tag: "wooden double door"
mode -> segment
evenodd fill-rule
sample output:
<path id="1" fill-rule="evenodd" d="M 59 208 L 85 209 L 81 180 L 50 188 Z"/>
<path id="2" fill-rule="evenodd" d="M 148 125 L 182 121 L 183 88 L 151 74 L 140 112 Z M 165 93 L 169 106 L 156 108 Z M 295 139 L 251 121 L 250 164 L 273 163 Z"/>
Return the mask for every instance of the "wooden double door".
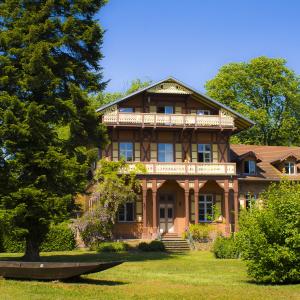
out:
<path id="1" fill-rule="evenodd" d="M 159 197 L 159 229 L 161 234 L 166 233 L 170 233 L 174 232 L 174 216 L 175 198 L 173 194 L 160 194 Z"/>

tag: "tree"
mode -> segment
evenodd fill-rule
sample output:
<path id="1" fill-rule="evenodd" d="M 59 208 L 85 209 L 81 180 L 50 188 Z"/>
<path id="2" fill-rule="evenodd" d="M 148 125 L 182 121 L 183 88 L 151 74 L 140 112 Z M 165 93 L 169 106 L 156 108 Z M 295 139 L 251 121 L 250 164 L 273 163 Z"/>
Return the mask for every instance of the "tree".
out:
<path id="1" fill-rule="evenodd" d="M 1 179 L 0 188 L 0 214 L 5 222 L 5 228 L 15 230 L 26 239 L 25 260 L 39 260 L 39 248 L 47 233 L 51 222 L 59 222 L 69 217 L 75 207 L 74 196 L 85 189 L 87 181 L 87 174 L 90 164 L 96 158 L 95 147 L 101 147 L 105 141 L 105 129 L 101 126 L 87 94 L 103 90 L 106 84 L 102 80 L 102 70 L 99 63 L 102 58 L 100 48 L 102 43 L 103 31 L 94 19 L 95 15 L 105 2 L 104 0 L 75 1 L 40 1 L 9 0 L 1 1 L 0 8 L 0 172 Z M 60 134 L 61 128 L 67 128 L 66 134 Z"/>
<path id="2" fill-rule="evenodd" d="M 277 145 L 300 145 L 300 81 L 298 76 L 291 70 L 286 67 L 286 61 L 283 59 L 276 59 L 264 57 L 258 57 L 247 63 L 231 63 L 222 67 L 216 77 L 206 83 L 206 87 L 208 95 L 225 104 L 237 111 L 253 120 L 256 124 L 253 128 L 239 134 L 237 142 L 252 144 Z"/>
<path id="3" fill-rule="evenodd" d="M 285 283 L 300 282 L 300 188 L 300 184 L 288 180 L 284 180 L 277 184 L 272 184 L 261 196 L 260 205 L 252 205 L 250 210 L 243 210 L 240 217 L 240 231 L 237 235 L 238 244 L 242 254 L 242 258 L 247 261 L 248 270 L 248 274 L 256 280 L 260 282 L 277 283 Z"/>
<path id="4" fill-rule="evenodd" d="M 140 183 L 136 176 L 137 172 L 145 172 L 144 166 L 137 164 L 133 170 L 130 170 L 128 165 L 123 160 L 116 162 L 104 160 L 101 160 L 95 176 L 95 181 L 94 191 L 90 197 L 90 201 L 93 205 L 92 210 L 85 212 L 81 218 L 75 220 L 74 227 L 79 230 L 85 244 L 86 245 L 91 246 L 101 241 L 109 239 L 112 237 L 112 227 L 115 222 L 118 210 L 120 206 L 128 202 L 134 202 L 137 200 L 140 189 Z"/>
<path id="5" fill-rule="evenodd" d="M 96 108 L 105 104 L 109 103 L 126 96 L 150 85 L 153 82 L 150 80 L 143 81 L 140 79 L 134 79 L 136 80 L 132 80 L 129 86 L 126 90 L 125 92 L 118 92 L 110 93 L 100 92 L 99 94 L 91 96 L 92 101 L 94 104 Z"/>

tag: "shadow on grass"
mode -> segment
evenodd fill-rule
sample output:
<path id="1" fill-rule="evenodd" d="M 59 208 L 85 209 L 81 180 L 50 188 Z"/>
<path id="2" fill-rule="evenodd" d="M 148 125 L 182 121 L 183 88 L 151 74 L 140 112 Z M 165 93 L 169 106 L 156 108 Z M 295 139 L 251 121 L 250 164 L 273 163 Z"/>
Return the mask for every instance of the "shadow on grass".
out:
<path id="1" fill-rule="evenodd" d="M 300 281 L 294 282 L 290 282 L 286 283 L 284 282 L 278 283 L 266 282 L 261 282 L 255 281 L 254 279 L 250 279 L 245 281 L 248 285 L 249 284 L 256 286 L 289 286 L 300 285 Z"/>

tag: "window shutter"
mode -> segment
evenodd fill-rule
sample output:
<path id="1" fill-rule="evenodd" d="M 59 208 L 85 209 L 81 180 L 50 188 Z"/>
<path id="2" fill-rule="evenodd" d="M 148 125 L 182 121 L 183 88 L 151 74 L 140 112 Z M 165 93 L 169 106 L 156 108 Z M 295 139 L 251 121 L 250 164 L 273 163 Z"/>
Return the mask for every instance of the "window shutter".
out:
<path id="1" fill-rule="evenodd" d="M 175 154 L 176 162 L 182 162 L 182 145 L 178 143 L 176 143 L 175 148 Z"/>
<path id="2" fill-rule="evenodd" d="M 212 152 L 213 156 L 213 161 L 214 163 L 218 163 L 219 161 L 218 149 L 218 145 L 217 144 L 213 144 L 212 146 L 213 154 Z"/>
<path id="3" fill-rule="evenodd" d="M 141 107 L 135 107 L 135 112 L 141 112 Z"/>
<path id="4" fill-rule="evenodd" d="M 151 161 L 157 161 L 157 144 L 155 143 L 151 143 L 150 147 L 151 155 Z"/>
<path id="5" fill-rule="evenodd" d="M 141 195 L 140 195 L 137 200 L 136 203 L 136 219 L 138 222 L 142 221 L 142 200 Z"/>
<path id="6" fill-rule="evenodd" d="M 156 113 L 156 106 L 152 105 L 150 105 L 149 109 L 150 113 Z"/>
<path id="7" fill-rule="evenodd" d="M 196 109 L 191 109 L 191 114 L 196 114 Z"/>
<path id="8" fill-rule="evenodd" d="M 197 162 L 197 156 L 198 154 L 197 151 L 198 153 L 197 148 L 197 144 L 192 144 L 192 162 Z"/>
<path id="9" fill-rule="evenodd" d="M 134 156 L 134 160 L 136 161 L 140 161 L 140 143 L 135 143 L 134 146 L 135 151 Z"/>
<path id="10" fill-rule="evenodd" d="M 113 142 L 113 161 L 118 161 L 119 156 L 119 152 L 118 149 L 119 151 L 119 146 L 117 142 Z"/>
<path id="11" fill-rule="evenodd" d="M 182 109 L 181 106 L 175 106 L 175 113 L 177 114 L 181 114 L 182 113 Z"/>

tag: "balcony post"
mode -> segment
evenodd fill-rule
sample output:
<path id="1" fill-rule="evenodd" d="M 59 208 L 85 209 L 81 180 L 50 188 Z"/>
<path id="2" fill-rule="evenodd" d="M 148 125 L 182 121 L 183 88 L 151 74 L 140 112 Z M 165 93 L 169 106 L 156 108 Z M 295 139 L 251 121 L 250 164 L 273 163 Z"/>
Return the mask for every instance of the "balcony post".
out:
<path id="1" fill-rule="evenodd" d="M 189 200 L 189 184 L 188 180 L 185 180 L 184 190 L 185 196 L 185 211 L 186 229 L 188 229 L 190 221 L 190 217 Z"/>
<path id="2" fill-rule="evenodd" d="M 147 194 L 147 183 L 145 179 L 143 181 L 142 191 L 143 201 L 143 232 L 145 236 L 147 233 L 147 206 L 146 202 Z"/>
<path id="3" fill-rule="evenodd" d="M 157 227 L 158 229 L 157 220 L 157 184 L 156 180 L 153 180 L 152 183 L 152 193 L 153 211 L 153 237 L 156 238 L 157 236 Z"/>
<path id="4" fill-rule="evenodd" d="M 229 220 L 230 216 L 229 209 L 229 183 L 227 178 L 224 182 L 224 192 L 225 210 L 225 233 L 228 237 L 230 233 L 230 225 Z"/>
<path id="5" fill-rule="evenodd" d="M 194 182 L 194 197 L 195 213 L 195 224 L 198 224 L 199 222 L 199 182 L 197 178 Z"/>

